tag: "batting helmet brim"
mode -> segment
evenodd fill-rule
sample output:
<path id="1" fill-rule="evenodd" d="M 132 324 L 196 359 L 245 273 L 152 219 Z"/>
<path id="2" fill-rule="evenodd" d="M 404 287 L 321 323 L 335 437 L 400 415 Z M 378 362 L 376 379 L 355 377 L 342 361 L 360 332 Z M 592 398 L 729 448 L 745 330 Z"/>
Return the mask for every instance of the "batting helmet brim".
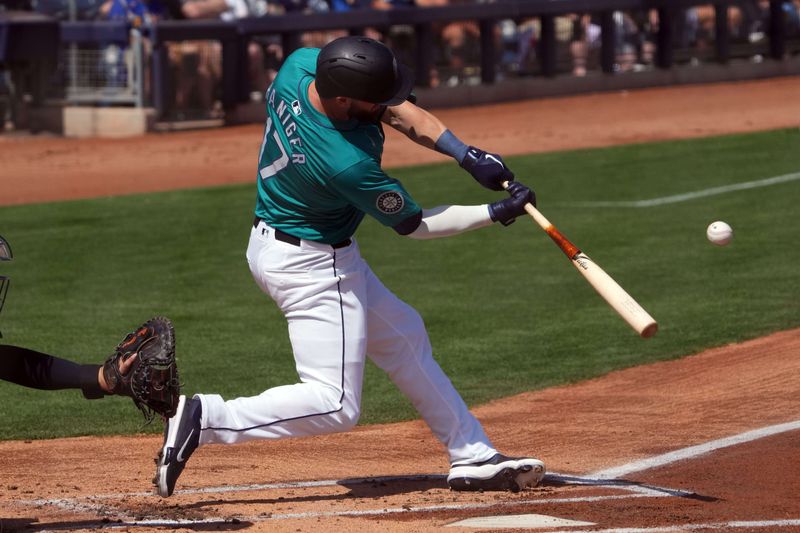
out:
<path id="1" fill-rule="evenodd" d="M 382 105 L 389 106 L 396 106 L 401 104 L 408 99 L 413 89 L 414 83 L 414 72 L 408 67 L 398 62 L 397 67 L 397 74 L 398 74 L 395 85 L 394 96 L 388 100 L 381 102 L 376 102 Z"/>

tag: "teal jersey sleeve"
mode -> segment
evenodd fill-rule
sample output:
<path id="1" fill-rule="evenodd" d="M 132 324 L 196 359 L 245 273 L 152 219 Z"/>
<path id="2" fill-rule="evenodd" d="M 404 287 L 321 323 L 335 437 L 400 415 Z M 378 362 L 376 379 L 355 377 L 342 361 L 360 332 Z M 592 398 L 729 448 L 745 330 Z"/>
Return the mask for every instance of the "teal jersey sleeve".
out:
<path id="1" fill-rule="evenodd" d="M 399 181 L 389 176 L 372 160 L 363 160 L 343 170 L 329 181 L 330 185 L 349 202 L 364 213 L 373 217 L 385 226 L 394 227 L 410 217 L 419 213 L 421 209 L 412 198 Z"/>

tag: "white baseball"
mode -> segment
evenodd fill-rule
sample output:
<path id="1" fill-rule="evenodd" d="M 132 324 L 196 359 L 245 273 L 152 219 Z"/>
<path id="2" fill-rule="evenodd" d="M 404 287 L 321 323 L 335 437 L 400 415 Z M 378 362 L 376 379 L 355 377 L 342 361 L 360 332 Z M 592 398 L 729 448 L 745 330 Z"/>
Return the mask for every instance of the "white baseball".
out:
<path id="1" fill-rule="evenodd" d="M 725 246 L 733 239 L 733 231 L 730 225 L 723 221 L 715 221 L 708 226 L 706 234 L 709 241 L 714 244 L 720 246 Z"/>

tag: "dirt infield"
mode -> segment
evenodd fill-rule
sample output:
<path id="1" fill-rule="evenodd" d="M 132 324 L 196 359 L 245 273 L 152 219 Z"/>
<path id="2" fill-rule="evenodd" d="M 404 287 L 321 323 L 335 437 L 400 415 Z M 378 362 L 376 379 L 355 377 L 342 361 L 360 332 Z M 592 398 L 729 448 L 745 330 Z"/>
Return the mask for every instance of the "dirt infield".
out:
<path id="1" fill-rule="evenodd" d="M 800 425 L 796 421 L 800 384 L 800 329 L 668 362 L 624 370 L 583 383 L 519 395 L 474 409 L 497 445 L 511 454 L 534 451 L 547 462 L 550 473 L 540 488 L 519 493 L 451 493 L 441 475 L 447 468 L 444 452 L 421 422 L 362 427 L 350 433 L 290 441 L 248 443 L 240 446 L 211 446 L 199 449 L 181 479 L 180 491 L 166 501 L 151 495 L 152 458 L 160 445 L 160 438 L 149 436 L 0 442 L 0 469 L 3 473 L 0 507 L 5 529 L 89 529 L 121 521 L 124 528 L 138 522 L 140 528 L 231 529 L 255 531 L 431 531 L 468 517 L 535 513 L 595 523 L 599 528 L 646 527 L 750 521 L 765 523 L 800 519 L 798 460 Z M 718 451 L 697 456 L 684 449 L 766 427 L 774 428 L 733 447 L 717 442 Z M 113 472 L 107 471 L 107 460 L 125 448 L 133 454 Z M 662 455 L 682 449 L 673 459 Z M 740 530 L 775 531 L 778 527 Z"/>
<path id="2" fill-rule="evenodd" d="M 536 531 L 691 531 L 732 530 L 745 532 L 800 531 L 800 379 L 800 333 L 797 329 L 667 362 L 615 372 L 587 382 L 523 394 L 474 409 L 497 446 L 509 454 L 534 454 L 545 461 L 550 473 L 540 488 L 520 493 L 451 493 L 442 475 L 447 469 L 445 453 L 422 422 L 361 427 L 350 433 L 295 440 L 203 447 L 194 455 L 172 499 L 152 496 L 153 459 L 161 439 L 147 436 L 0 442 L 0 531 L 83 530 L 114 528 L 125 530 L 370 531 L 438 531 L 461 520 L 538 514 L 577 522 L 555 523 Z M 438 113 L 456 132 L 469 141 L 505 154 L 796 126 L 800 109 L 800 78 L 550 100 Z M 261 128 L 248 126 L 223 130 L 149 136 L 123 141 L 81 141 L 46 138 L 0 140 L 4 169 L 0 205 L 251 180 Z M 429 154 L 401 140 L 389 139 L 386 161 L 390 166 L 429 160 Z M 523 530 L 522 522 L 485 522 L 488 530 Z M 123 449 L 132 455 L 111 472 L 106 465 Z"/>

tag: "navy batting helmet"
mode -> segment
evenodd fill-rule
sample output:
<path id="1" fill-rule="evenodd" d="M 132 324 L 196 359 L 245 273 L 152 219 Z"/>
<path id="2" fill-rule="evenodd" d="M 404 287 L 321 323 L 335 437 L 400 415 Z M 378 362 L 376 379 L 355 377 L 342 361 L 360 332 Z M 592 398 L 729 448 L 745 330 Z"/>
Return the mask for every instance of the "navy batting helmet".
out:
<path id="1" fill-rule="evenodd" d="M 317 60 L 316 88 L 321 97 L 328 98 L 342 96 L 377 104 L 391 106 L 400 104 L 408 98 L 412 90 L 414 81 L 411 69 L 399 63 L 390 49 L 381 43 L 369 38 L 356 36 L 338 38 L 327 45 L 321 50 Z"/>

